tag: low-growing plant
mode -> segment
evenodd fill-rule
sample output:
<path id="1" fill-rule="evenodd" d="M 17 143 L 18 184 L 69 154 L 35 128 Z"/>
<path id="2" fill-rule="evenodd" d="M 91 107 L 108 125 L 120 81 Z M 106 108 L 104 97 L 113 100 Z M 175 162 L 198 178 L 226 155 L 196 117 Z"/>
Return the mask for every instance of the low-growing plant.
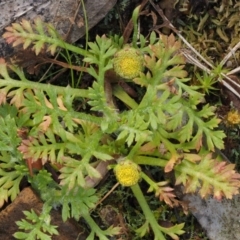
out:
<path id="1" fill-rule="evenodd" d="M 84 218 L 91 230 L 88 240 L 98 237 L 102 240 L 121 232 L 120 228 L 116 227 L 101 229 L 91 216 L 91 210 L 96 206 L 98 198 L 96 185 L 105 174 L 113 169 L 117 180 L 122 186 L 130 187 L 146 218 L 145 224 L 136 229 L 136 234 L 142 237 L 148 234 L 151 228 L 155 240 L 165 240 L 167 235 L 174 239 L 179 239 L 179 235 L 183 234 L 184 222 L 168 228 L 160 225 L 151 210 L 141 188 L 141 180 L 149 185 L 148 192 L 153 192 L 155 196 L 172 207 L 181 205 L 168 181 L 157 182 L 143 171 L 143 166 L 152 166 L 165 173 L 174 172 L 176 185 L 182 184 L 188 194 L 198 192 L 204 198 L 212 194 L 216 199 L 229 198 L 238 193 L 239 175 L 234 170 L 234 165 L 214 159 L 215 148 L 222 149 L 225 134 L 217 128 L 220 121 L 214 113 L 215 107 L 205 103 L 203 94 L 197 86 L 192 86 L 184 68 L 185 60 L 180 51 L 181 43 L 172 36 L 157 36 L 153 31 L 148 41 L 142 35 L 138 43 L 134 32 L 132 42 L 123 47 L 123 39 L 119 37 L 110 38 L 97 36 L 95 42 L 88 43 L 88 50 L 67 43 L 62 40 L 51 25 L 36 19 L 34 24 L 24 20 L 7 28 L 3 36 L 9 44 L 15 46 L 22 44 L 24 49 L 31 47 L 37 55 L 42 51 L 47 51 L 53 54 L 61 48 L 71 51 L 82 56 L 86 66 L 82 71 L 92 77 L 92 83 L 90 87 L 79 89 L 68 86 L 63 87 L 29 81 L 20 67 L 15 64 L 0 60 L 0 123 L 0 201 L 1 207 L 10 197 L 13 202 L 19 192 L 19 185 L 24 175 L 34 189 L 36 189 L 44 202 L 43 213 L 37 218 L 35 211 L 25 212 L 27 220 L 18 221 L 19 231 L 13 235 L 18 239 L 33 239 L 32 236 L 42 239 L 50 239 L 50 235 L 57 234 L 57 230 L 50 222 L 50 211 L 52 207 L 61 206 L 63 222 L 72 217 L 76 219 Z M 58 174 L 59 185 L 50 173 L 43 167 L 47 164 Z M 138 7 L 132 15 L 135 25 L 138 14 Z M 40 170 L 33 169 L 36 163 L 40 163 Z M 79 103 L 84 102 L 84 108 L 79 107 Z"/>

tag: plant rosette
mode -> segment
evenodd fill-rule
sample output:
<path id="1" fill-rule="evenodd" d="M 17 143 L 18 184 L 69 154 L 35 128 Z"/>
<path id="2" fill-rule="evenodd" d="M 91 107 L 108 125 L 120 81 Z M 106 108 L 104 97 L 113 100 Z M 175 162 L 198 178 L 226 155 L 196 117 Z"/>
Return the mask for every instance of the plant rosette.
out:
<path id="1" fill-rule="evenodd" d="M 118 163 L 114 169 L 115 175 L 118 181 L 122 186 L 129 187 L 134 185 L 138 183 L 141 177 L 141 171 L 139 166 L 135 163 L 130 160 L 126 159 L 128 160 L 123 160 Z"/>
<path id="2" fill-rule="evenodd" d="M 138 50 L 134 48 L 130 47 L 124 47 L 124 48 L 117 52 L 114 57 L 113 60 L 113 64 L 115 72 L 120 76 L 126 79 L 132 79 L 139 76 L 140 72 L 142 72 L 143 68 L 143 65 L 144 61 L 142 53 Z"/>

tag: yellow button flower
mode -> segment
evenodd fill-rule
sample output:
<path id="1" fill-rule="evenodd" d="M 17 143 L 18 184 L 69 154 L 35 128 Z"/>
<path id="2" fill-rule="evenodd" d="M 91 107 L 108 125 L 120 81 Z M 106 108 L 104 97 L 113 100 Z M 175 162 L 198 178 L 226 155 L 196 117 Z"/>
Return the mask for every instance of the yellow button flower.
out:
<path id="1" fill-rule="evenodd" d="M 238 124 L 240 124 L 240 115 L 238 111 L 236 110 L 232 111 L 229 111 L 226 117 L 226 119 L 228 123 L 229 124 L 233 125 Z"/>
<path id="2" fill-rule="evenodd" d="M 114 169 L 116 177 L 119 183 L 124 186 L 132 186 L 136 184 L 140 179 L 140 169 L 138 165 L 133 162 L 129 160 L 124 160 L 117 164 L 117 165 Z"/>
<path id="3" fill-rule="evenodd" d="M 120 76 L 127 79 L 132 79 L 138 76 L 139 76 L 139 74 L 143 69 L 143 57 L 141 53 L 141 52 L 136 49 L 128 47 L 126 47 L 116 53 L 113 60 L 113 64 L 115 72 Z"/>

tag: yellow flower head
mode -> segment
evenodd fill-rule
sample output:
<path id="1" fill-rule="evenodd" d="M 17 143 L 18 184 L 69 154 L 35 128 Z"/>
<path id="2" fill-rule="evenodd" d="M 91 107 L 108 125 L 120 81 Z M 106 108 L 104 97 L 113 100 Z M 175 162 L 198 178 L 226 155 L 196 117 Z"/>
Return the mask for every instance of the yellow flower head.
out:
<path id="1" fill-rule="evenodd" d="M 236 110 L 232 111 L 229 111 L 226 117 L 227 123 L 231 125 L 233 125 L 240 124 L 240 115 L 238 111 Z"/>
<path id="2" fill-rule="evenodd" d="M 120 76 L 127 79 L 132 79 L 138 76 L 139 74 L 143 69 L 143 57 L 141 53 L 136 49 L 128 47 L 126 47 L 116 53 L 113 60 L 113 64 L 115 72 Z"/>
<path id="3" fill-rule="evenodd" d="M 129 160 L 124 160 L 117 164 L 117 165 L 114 170 L 115 172 L 116 177 L 119 183 L 124 186 L 132 186 L 136 184 L 140 179 L 140 169 L 138 165 L 133 162 Z"/>

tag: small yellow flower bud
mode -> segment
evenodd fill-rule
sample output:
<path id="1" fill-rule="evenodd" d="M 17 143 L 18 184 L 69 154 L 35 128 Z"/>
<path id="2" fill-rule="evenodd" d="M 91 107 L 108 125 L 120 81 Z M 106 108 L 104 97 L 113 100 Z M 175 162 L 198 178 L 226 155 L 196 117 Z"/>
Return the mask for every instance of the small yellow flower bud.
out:
<path id="1" fill-rule="evenodd" d="M 114 170 L 115 172 L 116 177 L 119 183 L 124 186 L 132 186 L 136 184 L 140 179 L 140 169 L 138 165 L 133 162 L 129 160 L 124 160 L 117 164 L 117 165 Z"/>
<path id="2" fill-rule="evenodd" d="M 143 69 L 143 57 L 141 53 L 141 52 L 136 49 L 128 47 L 126 47 L 116 53 L 113 60 L 113 64 L 115 72 L 120 76 L 127 79 L 132 79 L 138 76 Z"/>
<path id="3" fill-rule="evenodd" d="M 240 115 L 238 111 L 236 110 L 232 111 L 229 111 L 226 117 L 227 123 L 231 125 L 233 125 L 240 124 Z"/>

